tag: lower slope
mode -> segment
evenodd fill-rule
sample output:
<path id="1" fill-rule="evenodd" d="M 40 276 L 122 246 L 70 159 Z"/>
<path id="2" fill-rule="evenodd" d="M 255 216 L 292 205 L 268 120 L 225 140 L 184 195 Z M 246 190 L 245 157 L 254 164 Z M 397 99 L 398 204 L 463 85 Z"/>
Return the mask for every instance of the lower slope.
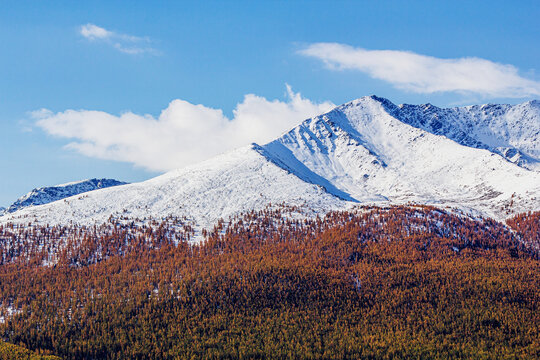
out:
<path id="1" fill-rule="evenodd" d="M 257 145 L 254 144 L 216 157 L 196 165 L 173 171 L 144 182 L 97 190 L 30 209 L 23 209 L 13 214 L 7 214 L 0 218 L 0 222 L 55 224 L 104 224 L 111 216 L 116 218 L 143 219 L 154 218 L 161 219 L 171 215 L 177 218 L 184 218 L 187 223 L 191 223 L 198 228 L 211 228 L 221 218 L 225 219 L 242 211 L 259 210 L 271 204 L 279 204 L 284 203 L 288 206 L 298 206 L 313 212 L 324 212 L 346 206 L 345 201 L 329 193 L 321 186 L 304 181 L 290 171 L 279 166 L 277 162 L 266 156 Z"/>

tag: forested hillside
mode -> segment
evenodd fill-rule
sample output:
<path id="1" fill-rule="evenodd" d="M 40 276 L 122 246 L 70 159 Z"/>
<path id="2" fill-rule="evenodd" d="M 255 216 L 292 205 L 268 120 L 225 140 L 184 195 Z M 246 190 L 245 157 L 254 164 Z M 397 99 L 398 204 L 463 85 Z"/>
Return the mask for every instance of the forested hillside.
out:
<path id="1" fill-rule="evenodd" d="M 43 355 L 37 354 L 29 350 L 22 347 L 0 341 L 0 359 L 5 360 L 60 360 L 60 358 L 52 355 Z"/>
<path id="2" fill-rule="evenodd" d="M 429 207 L 396 206 L 382 209 L 366 207 L 353 212 L 333 212 L 323 218 L 297 219 L 282 215 L 287 209 L 245 213 L 205 234 L 207 240 L 197 245 L 189 243 L 189 228 L 179 231 L 179 219 L 145 225 L 110 220 L 107 229 L 41 228 L 6 226 L 0 229 L 2 243 L 25 240 L 34 251 L 18 252 L 4 246 L 0 271 L 1 333 L 4 340 L 38 351 L 46 350 L 67 359 L 94 358 L 124 359 L 129 358 L 311 358 L 315 359 L 400 358 L 540 358 L 540 264 L 538 258 L 538 213 L 523 214 L 507 222 L 513 229 L 492 220 L 468 218 Z M 43 246 L 47 243 L 58 244 L 52 257 Z"/>

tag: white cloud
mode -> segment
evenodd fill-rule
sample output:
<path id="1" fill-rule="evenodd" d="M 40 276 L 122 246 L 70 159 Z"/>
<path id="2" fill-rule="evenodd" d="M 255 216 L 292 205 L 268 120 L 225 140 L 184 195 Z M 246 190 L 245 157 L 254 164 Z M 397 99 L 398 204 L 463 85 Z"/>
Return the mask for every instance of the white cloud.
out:
<path id="1" fill-rule="evenodd" d="M 100 27 L 93 24 L 87 24 L 80 27 L 80 31 L 81 35 L 90 40 L 103 39 L 110 38 L 113 34 L 113 33 L 105 29 Z"/>
<path id="2" fill-rule="evenodd" d="M 124 34 L 114 32 L 90 23 L 80 27 L 79 32 L 83 37 L 91 41 L 101 41 L 124 53 L 133 55 L 137 54 L 148 53 L 155 55 L 159 55 L 158 51 L 150 46 L 151 40 L 147 37 L 140 37 Z"/>
<path id="3" fill-rule="evenodd" d="M 88 157 L 128 162 L 154 171 L 166 171 L 200 161 L 228 150 L 255 142 L 262 144 L 269 141 L 308 118 L 324 112 L 335 106 L 331 102 L 315 103 L 294 92 L 287 85 L 287 101 L 270 100 L 249 93 L 235 108 L 232 119 L 227 118 L 221 110 L 193 104 L 183 100 L 173 100 L 157 119 L 149 115 L 140 115 L 129 112 L 116 116 L 102 111 L 68 110 L 56 114 L 44 109 L 32 113 L 37 125 L 51 135 L 75 140 L 65 146 Z"/>
<path id="4" fill-rule="evenodd" d="M 518 69 L 512 65 L 502 64 L 479 58 L 473 57 L 450 59 L 444 59 L 422 55 L 407 51 L 385 50 L 369 50 L 336 43 L 315 43 L 301 50 L 301 54 L 322 60 L 330 69 L 337 70 L 349 69 L 362 71 L 374 78 L 386 81 L 398 88 L 419 93 L 453 92 L 470 93 L 475 93 L 485 97 L 519 97 L 540 96 L 540 82 L 524 78 L 518 74 Z"/>

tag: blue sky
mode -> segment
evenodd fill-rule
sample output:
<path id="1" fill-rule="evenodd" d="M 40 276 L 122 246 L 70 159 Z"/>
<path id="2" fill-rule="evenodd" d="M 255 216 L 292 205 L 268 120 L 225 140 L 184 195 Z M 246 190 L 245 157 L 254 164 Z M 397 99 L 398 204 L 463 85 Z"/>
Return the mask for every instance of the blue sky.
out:
<path id="1" fill-rule="evenodd" d="M 538 98 L 540 78 L 540 6 L 537 1 L 491 1 L 243 1 L 141 2 L 0 1 L 0 168 L 0 205 L 7 206 L 18 197 L 35 187 L 94 177 L 110 177 L 126 181 L 141 181 L 165 171 L 253 141 L 265 141 L 270 134 L 279 133 L 292 124 L 327 108 L 365 95 L 376 94 L 397 103 L 432 103 L 439 106 L 492 102 L 516 103 Z"/>

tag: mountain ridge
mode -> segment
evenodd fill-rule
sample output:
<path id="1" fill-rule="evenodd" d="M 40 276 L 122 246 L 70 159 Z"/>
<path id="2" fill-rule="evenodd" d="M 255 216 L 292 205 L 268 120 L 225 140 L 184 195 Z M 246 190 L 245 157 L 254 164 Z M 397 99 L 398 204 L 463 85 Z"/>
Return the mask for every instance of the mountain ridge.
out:
<path id="1" fill-rule="evenodd" d="M 534 100 L 515 105 L 501 104 L 489 104 L 443 109 L 430 104 L 418 105 L 399 105 L 400 112 L 398 115 L 404 122 L 432 133 L 445 136 L 463 145 L 490 150 L 502 156 L 509 161 L 527 169 L 540 171 L 540 101 Z M 438 122 L 439 117 L 450 117 L 452 121 Z M 417 121 L 420 119 L 427 119 L 424 123 Z"/>
<path id="2" fill-rule="evenodd" d="M 534 166 L 539 144 L 535 140 L 540 132 L 540 103 L 536 101 L 515 105 L 481 105 L 470 107 L 443 109 L 428 105 L 396 105 L 384 98 L 368 96 L 340 105 L 326 113 L 305 120 L 273 141 L 263 145 L 253 144 L 184 168 L 175 170 L 144 182 L 88 192 L 83 198 L 67 198 L 63 201 L 21 210 L 0 218 L 0 222 L 33 220 L 52 224 L 65 222 L 88 223 L 103 221 L 112 215 L 130 218 L 164 218 L 170 215 L 185 218 L 200 227 L 211 227 L 218 220 L 245 211 L 262 209 L 269 204 L 284 204 L 303 207 L 308 212 L 319 213 L 352 207 L 356 204 L 399 204 L 414 203 L 456 208 L 503 220 L 515 213 L 540 209 L 540 173 Z M 521 162 L 503 155 L 496 146 L 497 140 L 531 159 Z"/>
<path id="3" fill-rule="evenodd" d="M 46 186 L 32 189 L 33 190 L 17 199 L 14 203 L 4 210 L 7 213 L 11 213 L 30 206 L 35 206 L 42 205 L 87 192 L 98 189 L 128 184 L 127 183 L 113 179 L 101 178 L 103 179 L 91 178 L 93 179 L 88 179 L 51 186 Z"/>

